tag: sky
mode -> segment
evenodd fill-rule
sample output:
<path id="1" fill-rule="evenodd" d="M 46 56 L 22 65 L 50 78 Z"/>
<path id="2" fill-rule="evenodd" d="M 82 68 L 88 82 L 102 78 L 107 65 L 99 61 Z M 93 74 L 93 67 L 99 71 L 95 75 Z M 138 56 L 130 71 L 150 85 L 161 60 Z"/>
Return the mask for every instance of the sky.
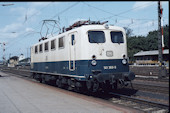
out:
<path id="1" fill-rule="evenodd" d="M 39 39 L 43 36 L 57 35 L 59 33 L 59 29 L 61 29 L 65 26 L 66 28 L 75 22 L 80 20 L 84 20 L 101 21 L 101 22 L 108 21 L 107 24 L 112 25 L 123 27 L 127 27 L 131 29 L 134 36 L 147 36 L 148 32 L 153 31 L 158 29 L 158 5 L 157 1 L 106 1 L 108 2 L 100 1 L 95 1 L 91 2 L 87 1 L 73 2 L 62 2 L 60 1 L 46 2 L 0 2 L 0 60 L 2 60 L 3 54 L 3 48 L 2 43 L 5 43 L 5 58 L 8 59 L 13 56 L 19 56 L 20 54 L 24 54 L 26 58 L 30 56 L 30 48 L 33 44 L 37 43 Z M 163 10 L 163 25 L 169 25 L 169 3 L 170 2 L 166 1 L 161 2 Z M 56 20 L 54 21 L 49 21 L 44 23 L 43 19 L 44 20 Z M 12 5 L 7 5 L 8 4 L 14 4 Z"/>

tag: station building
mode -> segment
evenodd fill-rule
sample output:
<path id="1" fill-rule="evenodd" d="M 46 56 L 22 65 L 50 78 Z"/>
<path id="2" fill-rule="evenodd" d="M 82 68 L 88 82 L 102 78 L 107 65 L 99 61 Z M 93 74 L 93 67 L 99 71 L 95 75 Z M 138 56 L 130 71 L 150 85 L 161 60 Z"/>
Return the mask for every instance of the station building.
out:
<path id="1" fill-rule="evenodd" d="M 158 65 L 158 52 L 159 54 L 158 50 L 154 50 L 150 51 L 141 51 L 135 54 L 134 55 L 135 59 L 135 63 L 133 64 L 138 65 Z M 167 68 L 168 66 L 169 68 L 169 49 L 165 49 L 164 51 L 163 49 L 163 62 Z"/>

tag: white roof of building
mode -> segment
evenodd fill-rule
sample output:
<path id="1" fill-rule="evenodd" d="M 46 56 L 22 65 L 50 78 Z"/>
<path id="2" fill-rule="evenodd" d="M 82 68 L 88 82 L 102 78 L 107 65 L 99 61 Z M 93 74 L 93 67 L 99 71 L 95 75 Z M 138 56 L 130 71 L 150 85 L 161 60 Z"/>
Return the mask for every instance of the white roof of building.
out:
<path id="1" fill-rule="evenodd" d="M 140 56 L 153 55 L 158 55 L 158 50 L 154 50 L 150 51 L 141 51 L 133 55 L 136 56 Z M 163 50 L 163 54 L 169 54 L 169 49 L 165 49 L 167 50 Z"/>

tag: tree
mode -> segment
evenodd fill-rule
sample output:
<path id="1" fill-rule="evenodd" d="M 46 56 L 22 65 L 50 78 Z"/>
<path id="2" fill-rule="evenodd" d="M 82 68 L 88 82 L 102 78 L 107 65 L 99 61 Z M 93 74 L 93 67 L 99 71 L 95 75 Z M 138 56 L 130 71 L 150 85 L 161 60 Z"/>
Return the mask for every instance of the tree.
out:
<path id="1" fill-rule="evenodd" d="M 148 51 L 151 50 L 158 50 L 158 31 L 154 30 L 156 31 L 153 31 L 149 32 L 146 38 L 146 40 L 147 44 L 145 45 Z"/>
<path id="2" fill-rule="evenodd" d="M 164 37 L 165 49 L 169 49 L 169 26 L 167 25 L 166 24 L 163 28 Z"/>
<path id="3" fill-rule="evenodd" d="M 142 36 L 137 36 L 139 37 L 136 36 L 132 36 L 134 37 L 129 37 L 127 40 L 127 46 L 128 50 L 127 48 L 129 58 L 132 62 L 134 59 L 133 55 L 138 52 L 142 50 L 146 50 L 146 47 L 144 46 L 146 42 L 146 38 Z"/>
<path id="4" fill-rule="evenodd" d="M 133 32 L 132 34 L 133 30 L 127 27 L 124 27 L 126 34 L 127 39 L 128 38 L 133 35 Z"/>

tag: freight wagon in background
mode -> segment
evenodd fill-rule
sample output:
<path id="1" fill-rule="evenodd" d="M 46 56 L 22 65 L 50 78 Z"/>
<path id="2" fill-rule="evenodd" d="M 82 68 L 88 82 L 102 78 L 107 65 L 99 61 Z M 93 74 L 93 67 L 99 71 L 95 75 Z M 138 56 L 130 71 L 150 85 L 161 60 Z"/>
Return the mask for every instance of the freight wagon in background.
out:
<path id="1" fill-rule="evenodd" d="M 58 35 L 48 38 L 42 38 L 45 39 L 35 44 L 31 48 L 31 70 L 33 77 L 41 82 L 50 83 L 48 82 L 53 82 L 59 87 L 68 87 L 75 88 L 78 90 L 83 89 L 87 89 L 90 91 L 95 92 L 101 90 L 116 89 L 119 83 L 120 84 L 125 87 L 129 82 L 135 78 L 134 73 L 129 71 L 128 59 L 127 52 L 127 44 L 125 31 L 123 28 L 115 26 L 111 26 L 103 22 L 104 23 L 93 21 L 87 20 L 89 21 L 78 21 Z"/>

